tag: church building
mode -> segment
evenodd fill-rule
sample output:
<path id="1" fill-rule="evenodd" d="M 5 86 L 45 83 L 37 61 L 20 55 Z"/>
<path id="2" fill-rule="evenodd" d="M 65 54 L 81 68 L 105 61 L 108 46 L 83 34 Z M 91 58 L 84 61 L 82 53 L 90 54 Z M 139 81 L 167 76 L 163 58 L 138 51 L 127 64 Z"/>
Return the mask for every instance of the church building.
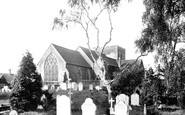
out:
<path id="1" fill-rule="evenodd" d="M 86 85 L 91 84 L 97 85 L 99 82 L 98 77 L 96 77 L 96 73 L 94 70 L 94 62 L 91 56 L 89 49 L 80 46 L 75 50 L 68 49 L 54 44 L 51 44 L 43 56 L 40 60 L 37 67 L 40 74 L 41 74 L 42 78 L 44 84 L 49 85 L 59 85 L 60 83 L 65 81 L 65 77 L 69 77 L 71 80 L 71 82 L 75 82 L 77 83 L 81 82 Z M 110 73 L 113 74 L 113 72 L 118 70 L 120 66 L 123 62 L 124 59 L 125 61 L 125 49 L 118 46 L 112 46 L 110 47 L 106 47 L 103 53 L 105 54 L 102 57 L 104 61 L 110 70 Z M 93 57 L 97 60 L 98 56 L 95 51 L 92 50 Z"/>

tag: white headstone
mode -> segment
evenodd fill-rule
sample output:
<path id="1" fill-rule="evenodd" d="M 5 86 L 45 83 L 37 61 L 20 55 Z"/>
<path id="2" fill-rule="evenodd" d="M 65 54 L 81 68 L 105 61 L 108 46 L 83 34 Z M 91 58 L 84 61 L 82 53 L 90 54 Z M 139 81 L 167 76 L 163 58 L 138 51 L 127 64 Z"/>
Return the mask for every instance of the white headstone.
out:
<path id="1" fill-rule="evenodd" d="M 53 90 L 55 90 L 55 86 L 53 85 L 51 85 L 50 89 Z"/>
<path id="2" fill-rule="evenodd" d="M 61 95 L 57 95 L 57 101 L 56 99 L 57 103 L 56 102 L 57 106 L 56 104 L 57 108 L 57 115 L 70 115 L 71 113 L 71 108 L 70 101 L 69 97 L 68 97 L 65 95 L 59 96 Z"/>
<path id="3" fill-rule="evenodd" d="M 8 86 L 4 86 L 2 89 L 2 92 L 11 92 L 11 88 L 10 90 Z"/>
<path id="4" fill-rule="evenodd" d="M 44 90 L 48 90 L 48 85 L 45 85 L 41 88 Z"/>
<path id="5" fill-rule="evenodd" d="M 139 95 L 137 93 L 133 93 L 131 96 L 131 105 L 138 106 L 139 106 Z"/>
<path id="6" fill-rule="evenodd" d="M 93 90 L 93 84 L 90 84 L 89 86 L 89 90 Z"/>
<path id="7" fill-rule="evenodd" d="M 78 88 L 78 86 L 76 82 L 72 82 L 72 88 L 73 90 L 77 90 Z"/>
<path id="8" fill-rule="evenodd" d="M 60 88 L 63 90 L 67 90 L 67 86 L 66 83 L 61 82 L 60 84 Z"/>
<path id="9" fill-rule="evenodd" d="M 91 98 L 87 98 L 84 103 L 83 103 L 81 107 L 82 111 L 82 115 L 96 115 L 96 105 L 94 104 L 92 99 Z"/>
<path id="10" fill-rule="evenodd" d="M 120 102 L 116 103 L 115 108 L 115 115 L 128 115 L 128 108 L 127 104 L 123 101 L 118 101 Z"/>
<path id="11" fill-rule="evenodd" d="M 82 91 L 83 89 L 83 83 L 81 82 L 79 82 L 78 87 L 79 91 Z"/>
<path id="12" fill-rule="evenodd" d="M 18 115 L 17 111 L 13 110 L 11 110 L 9 114 L 10 115 Z"/>
<path id="13" fill-rule="evenodd" d="M 129 104 L 129 97 L 128 96 L 124 94 L 121 94 L 117 96 L 116 99 L 116 103 L 120 102 L 118 101 L 124 101 L 128 106 Z"/>

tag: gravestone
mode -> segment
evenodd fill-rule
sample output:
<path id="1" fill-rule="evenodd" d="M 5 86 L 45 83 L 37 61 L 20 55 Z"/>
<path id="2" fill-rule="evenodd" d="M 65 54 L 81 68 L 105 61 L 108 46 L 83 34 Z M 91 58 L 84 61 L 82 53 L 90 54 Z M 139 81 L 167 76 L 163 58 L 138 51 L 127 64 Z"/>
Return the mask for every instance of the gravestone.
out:
<path id="1" fill-rule="evenodd" d="M 57 101 L 56 99 L 57 103 L 56 102 L 57 110 L 57 115 L 70 115 L 71 113 L 71 108 L 70 101 L 69 97 L 68 97 L 65 95 L 57 95 Z"/>
<path id="2" fill-rule="evenodd" d="M 120 102 L 118 101 L 123 101 L 127 106 L 129 110 L 133 110 L 132 109 L 129 105 L 129 97 L 128 96 L 124 94 L 119 94 L 121 95 L 116 96 L 116 103 Z M 128 112 L 127 115 L 129 115 L 129 111 L 126 112 Z"/>
<path id="3" fill-rule="evenodd" d="M 128 115 L 128 110 L 129 112 L 127 104 L 123 101 L 118 101 L 118 103 L 116 103 L 115 108 L 115 115 Z"/>
<path id="4" fill-rule="evenodd" d="M 138 106 L 139 106 L 139 95 L 137 93 L 133 93 L 131 96 L 131 105 Z"/>
<path id="5" fill-rule="evenodd" d="M 110 102 L 110 106 L 109 111 L 110 109 L 110 114 L 114 114 L 113 104 L 114 100 L 112 98 L 108 101 Z"/>
<path id="6" fill-rule="evenodd" d="M 128 96 L 124 94 L 119 94 L 121 95 L 116 96 L 116 103 L 120 102 L 118 101 L 124 101 L 128 106 L 129 104 L 129 97 Z"/>
<path id="7" fill-rule="evenodd" d="M 51 85 L 50 89 L 53 90 L 55 90 L 55 85 Z"/>
<path id="8" fill-rule="evenodd" d="M 66 83 L 61 82 L 60 84 L 60 88 L 63 90 L 67 90 L 67 86 Z"/>
<path id="9" fill-rule="evenodd" d="M 11 110 L 9 114 L 10 115 L 18 115 L 17 111 L 15 110 Z"/>
<path id="10" fill-rule="evenodd" d="M 5 86 L 2 88 L 2 92 L 11 92 L 11 91 L 8 86 Z"/>
<path id="11" fill-rule="evenodd" d="M 83 83 L 81 82 L 79 82 L 78 87 L 79 91 L 82 91 L 83 89 Z"/>
<path id="12" fill-rule="evenodd" d="M 76 82 L 72 82 L 72 88 L 73 90 L 77 90 L 78 88 L 78 86 Z"/>
<path id="13" fill-rule="evenodd" d="M 84 103 L 83 103 L 81 107 L 82 111 L 82 115 L 96 115 L 96 105 L 94 104 L 92 99 L 91 98 L 87 98 Z"/>
<path id="14" fill-rule="evenodd" d="M 48 90 L 48 85 L 45 85 L 41 88 L 44 90 Z"/>
<path id="15" fill-rule="evenodd" d="M 93 90 L 93 84 L 89 84 L 89 90 Z"/>

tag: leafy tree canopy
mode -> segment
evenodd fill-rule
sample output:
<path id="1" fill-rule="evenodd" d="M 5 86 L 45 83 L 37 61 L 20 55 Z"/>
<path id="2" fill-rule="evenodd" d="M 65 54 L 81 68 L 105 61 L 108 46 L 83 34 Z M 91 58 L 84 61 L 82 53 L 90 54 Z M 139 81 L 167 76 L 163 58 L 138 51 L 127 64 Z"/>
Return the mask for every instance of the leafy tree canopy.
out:
<path id="1" fill-rule="evenodd" d="M 156 53 L 155 59 L 156 63 L 160 63 L 164 69 L 164 74 L 166 81 L 167 89 L 175 91 L 178 91 L 174 89 L 176 85 L 177 85 L 182 81 L 179 81 L 181 71 L 185 69 L 178 63 L 182 63 L 184 56 L 183 58 L 182 52 L 183 54 L 183 49 L 178 50 L 180 49 L 178 47 L 185 43 L 185 1 L 183 0 L 144 0 L 144 4 L 146 8 L 146 10 L 143 15 L 143 22 L 144 28 L 141 34 L 141 37 L 135 42 L 138 49 L 141 53 L 154 52 Z"/>
<path id="2" fill-rule="evenodd" d="M 144 4 L 146 8 L 146 10 L 143 15 L 143 20 L 144 28 L 142 32 L 141 37 L 140 39 L 136 40 L 136 47 L 137 45 L 139 51 L 143 53 L 154 51 L 156 51 L 157 55 L 156 57 L 156 61 L 161 61 L 165 63 L 165 61 L 169 61 L 169 56 L 171 60 L 173 60 L 176 53 L 177 48 L 177 44 L 182 43 L 183 43 L 185 39 L 184 34 L 185 36 L 185 29 L 184 31 L 185 25 L 185 17 L 184 19 L 185 13 L 185 1 L 183 0 L 144 0 Z"/>
<path id="3" fill-rule="evenodd" d="M 121 0 L 89 0 L 92 4 L 95 3 L 103 3 L 107 6 L 118 6 Z M 79 2 L 83 2 L 86 0 L 68 0 L 69 5 L 73 6 L 78 5 L 81 3 Z"/>

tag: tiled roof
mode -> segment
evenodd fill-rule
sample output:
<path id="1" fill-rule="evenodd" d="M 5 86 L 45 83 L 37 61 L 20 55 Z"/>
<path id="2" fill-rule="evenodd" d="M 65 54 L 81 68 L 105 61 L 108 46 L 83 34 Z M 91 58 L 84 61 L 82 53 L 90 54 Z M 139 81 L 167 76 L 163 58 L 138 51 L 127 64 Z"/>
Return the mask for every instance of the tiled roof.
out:
<path id="1" fill-rule="evenodd" d="M 12 75 L 5 73 L 0 73 L 0 79 L 2 79 L 2 78 L 6 80 L 6 82 L 10 84 L 15 76 L 14 74 L 10 74 Z"/>
<path id="2" fill-rule="evenodd" d="M 106 64 L 113 66 L 118 67 L 118 65 L 115 59 L 110 58 L 106 56 L 103 54 L 102 57 Z"/>
<path id="3" fill-rule="evenodd" d="M 71 50 L 54 44 L 52 44 L 61 56 L 66 62 L 66 63 L 80 66 L 91 68 L 91 67 L 87 62 L 81 55 L 78 51 Z"/>
<path id="4" fill-rule="evenodd" d="M 116 60 L 108 57 L 103 54 L 102 57 L 105 62 L 109 65 L 117 67 L 118 66 Z M 86 54 L 91 60 L 93 62 L 94 62 L 91 56 L 89 49 L 85 48 L 80 46 L 80 47 Z M 92 53 L 96 60 L 98 59 L 98 56 L 95 51 L 92 50 Z"/>
<path id="5" fill-rule="evenodd" d="M 89 50 L 89 49 L 79 46 L 85 53 L 89 58 L 93 63 L 94 61 Z M 97 60 L 98 58 L 98 56 L 95 51 L 91 50 L 94 58 Z"/>

